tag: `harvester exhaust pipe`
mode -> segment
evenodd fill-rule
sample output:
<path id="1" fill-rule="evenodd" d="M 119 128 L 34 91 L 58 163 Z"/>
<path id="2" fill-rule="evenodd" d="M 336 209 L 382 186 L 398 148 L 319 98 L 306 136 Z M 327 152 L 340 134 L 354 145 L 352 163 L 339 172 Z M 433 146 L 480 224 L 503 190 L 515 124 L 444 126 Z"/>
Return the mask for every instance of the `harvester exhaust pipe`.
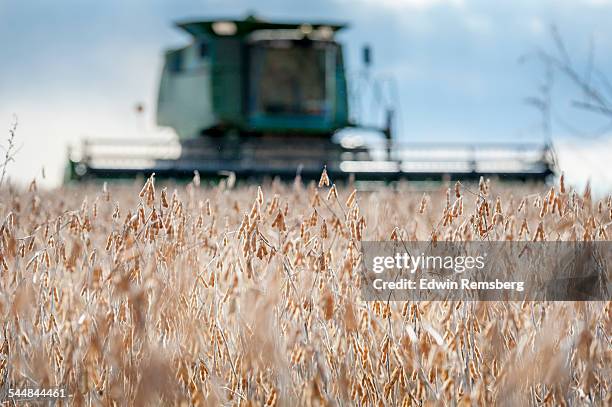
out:
<path id="1" fill-rule="evenodd" d="M 386 111 L 386 122 L 383 131 L 386 141 L 387 160 L 390 161 L 392 160 L 392 127 L 394 112 L 391 108 Z"/>

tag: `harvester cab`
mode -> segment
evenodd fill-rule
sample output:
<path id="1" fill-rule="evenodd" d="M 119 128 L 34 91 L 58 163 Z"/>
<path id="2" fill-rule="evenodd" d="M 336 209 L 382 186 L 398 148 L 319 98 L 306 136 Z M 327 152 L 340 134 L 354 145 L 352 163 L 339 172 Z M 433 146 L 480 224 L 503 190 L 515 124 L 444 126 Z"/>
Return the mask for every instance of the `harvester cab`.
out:
<path id="1" fill-rule="evenodd" d="M 245 136 L 286 135 L 297 136 L 301 135 L 328 136 L 348 125 L 347 91 L 341 45 L 334 41 L 335 32 L 342 29 L 343 25 L 313 24 L 267 23 L 251 16 L 244 20 L 234 21 L 203 21 L 179 23 L 178 27 L 192 35 L 193 41 L 188 47 L 167 51 L 159 91 L 157 121 L 159 125 L 173 127 L 181 140 L 196 139 L 200 136 L 224 136 L 232 133 Z"/>
<path id="2" fill-rule="evenodd" d="M 478 176 L 490 173 L 521 178 L 545 177 L 551 172 L 551 167 L 542 160 L 538 150 L 535 158 L 517 158 L 526 161 L 517 169 L 489 168 L 480 162 L 486 151 L 479 155 L 475 147 L 465 148 L 466 156 L 456 155 L 457 147 L 449 148 L 450 155 L 441 162 L 439 151 L 432 155 L 435 159 L 426 158 L 432 146 L 401 145 L 392 141 L 392 110 L 388 111 L 386 123 L 380 127 L 357 124 L 349 121 L 349 91 L 341 44 L 336 41 L 336 33 L 346 25 L 317 22 L 269 22 L 250 16 L 243 20 L 213 20 L 180 22 L 176 26 L 191 35 L 190 45 L 166 51 L 159 87 L 156 120 L 158 125 L 172 128 L 178 137 L 178 143 L 166 146 L 140 140 L 88 140 L 70 160 L 70 178 L 122 177 L 155 173 L 159 177 L 191 177 L 196 170 L 204 177 L 215 177 L 222 173 L 232 173 L 241 178 L 272 176 L 292 178 L 298 173 L 304 178 L 317 178 L 324 165 L 335 178 L 346 178 L 352 174 L 359 179 L 429 178 Z M 332 138 L 336 132 L 354 126 L 381 133 L 380 144 L 343 146 Z M 516 168 L 515 148 L 510 159 Z M 520 146 L 518 153 L 533 150 Z M 372 58 L 368 47 L 367 60 Z"/>
<path id="3" fill-rule="evenodd" d="M 178 26 L 193 36 L 191 45 L 167 52 L 159 91 L 157 121 L 158 125 L 173 127 L 181 141 L 182 149 L 180 164 L 187 165 L 190 172 L 197 168 L 201 174 L 210 175 L 223 171 L 231 171 L 241 176 L 276 175 L 295 176 L 298 165 L 305 172 L 319 173 L 323 165 L 329 165 L 331 170 L 341 160 L 342 149 L 331 140 L 335 132 L 349 126 L 347 86 L 341 45 L 335 41 L 335 33 L 344 26 L 321 23 L 269 23 L 251 16 L 244 20 L 181 22 Z"/>

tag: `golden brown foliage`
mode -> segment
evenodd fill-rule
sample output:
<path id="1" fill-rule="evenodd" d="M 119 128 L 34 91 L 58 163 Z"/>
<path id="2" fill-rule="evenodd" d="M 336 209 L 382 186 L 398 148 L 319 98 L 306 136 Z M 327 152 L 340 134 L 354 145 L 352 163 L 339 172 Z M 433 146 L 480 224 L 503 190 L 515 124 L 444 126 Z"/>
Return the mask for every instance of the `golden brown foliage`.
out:
<path id="1" fill-rule="evenodd" d="M 73 405 L 178 404 L 209 405 L 493 405 L 610 405 L 612 303 L 493 302 L 485 303 L 445 302 L 395 303 L 365 302 L 360 299 L 361 240 L 607 240 L 612 200 L 594 201 L 589 190 L 580 195 L 565 185 L 547 190 L 523 185 L 508 187 L 484 180 L 474 185 L 458 183 L 425 191 L 405 185 L 360 192 L 331 183 L 325 171 L 319 183 L 286 185 L 276 182 L 263 186 L 200 186 L 199 177 L 186 187 L 158 186 L 153 178 L 140 186 L 80 186 L 45 192 L 31 186 L 27 191 L 3 190 L 0 200 L 0 314 L 4 323 L 0 330 L 0 396 L 6 397 L 6 388 L 62 386 L 68 388 Z"/>

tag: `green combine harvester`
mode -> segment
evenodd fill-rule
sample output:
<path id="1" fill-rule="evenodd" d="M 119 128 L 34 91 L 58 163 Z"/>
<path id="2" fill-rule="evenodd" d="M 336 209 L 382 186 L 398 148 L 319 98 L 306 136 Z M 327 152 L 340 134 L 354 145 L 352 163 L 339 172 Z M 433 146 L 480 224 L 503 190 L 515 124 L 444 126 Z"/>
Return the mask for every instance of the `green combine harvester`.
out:
<path id="1" fill-rule="evenodd" d="M 478 178 L 482 176 L 497 176 L 508 179 L 544 179 L 554 172 L 553 152 L 548 145 L 482 144 L 477 145 L 401 144 L 392 139 L 392 109 L 387 110 L 386 124 L 378 127 L 362 125 L 349 120 L 349 95 L 342 45 L 335 40 L 335 35 L 344 25 L 311 22 L 307 23 L 269 22 L 250 16 L 243 20 L 220 20 L 181 22 L 176 25 L 193 37 L 189 46 L 167 51 L 159 88 L 157 108 L 157 125 L 173 128 L 178 137 L 178 142 L 156 142 L 130 139 L 84 140 L 81 148 L 70 150 L 68 178 L 74 180 L 144 176 L 154 173 L 160 178 L 191 178 L 197 170 L 201 177 L 212 178 L 232 174 L 238 178 L 279 177 L 290 180 L 298 174 L 304 179 L 316 179 L 324 166 L 335 180 L 353 177 L 359 180 L 435 179 L 448 178 Z M 332 138 L 339 130 L 358 128 L 380 133 L 380 142 L 362 145 L 337 142 Z"/>

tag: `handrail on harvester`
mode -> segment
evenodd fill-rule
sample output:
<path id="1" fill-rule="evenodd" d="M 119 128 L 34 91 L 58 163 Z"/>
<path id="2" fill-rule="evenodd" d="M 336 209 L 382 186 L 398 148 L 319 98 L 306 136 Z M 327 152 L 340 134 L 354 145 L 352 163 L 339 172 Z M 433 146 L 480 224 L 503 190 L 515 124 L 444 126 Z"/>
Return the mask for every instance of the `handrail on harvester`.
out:
<path id="1" fill-rule="evenodd" d="M 497 176 L 501 178 L 524 180 L 544 180 L 555 172 L 553 152 L 550 146 L 532 143 L 517 144 L 513 143 L 414 143 L 384 142 L 332 150 L 317 150 L 307 143 L 300 149 L 301 142 L 297 141 L 288 148 L 284 149 L 261 143 L 245 143 L 238 148 L 225 148 L 221 145 L 212 144 L 186 148 L 179 143 L 171 140 L 113 139 L 84 140 L 80 149 L 70 151 L 70 179 L 116 177 L 127 177 L 154 172 L 158 175 L 176 178 L 190 177 L 196 169 L 203 176 L 216 176 L 221 172 L 232 171 L 239 177 L 279 176 L 283 178 L 293 178 L 300 167 L 302 178 L 316 178 L 324 165 L 337 178 L 348 178 L 352 174 L 358 179 L 370 180 L 421 179 L 476 179 L 481 176 Z"/>

